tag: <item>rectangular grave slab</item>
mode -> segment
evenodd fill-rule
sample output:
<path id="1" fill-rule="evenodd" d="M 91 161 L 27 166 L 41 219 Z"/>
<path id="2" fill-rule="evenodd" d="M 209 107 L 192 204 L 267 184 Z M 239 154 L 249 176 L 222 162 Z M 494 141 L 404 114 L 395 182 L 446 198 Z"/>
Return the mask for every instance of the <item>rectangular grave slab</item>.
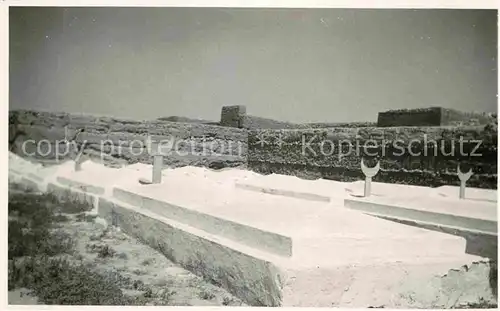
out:
<path id="1" fill-rule="evenodd" d="M 466 187 L 465 194 L 465 200 L 477 201 L 490 202 L 494 203 L 497 202 L 497 190 L 489 189 L 485 189 Z M 459 191 L 459 186 L 442 186 L 434 189 L 434 190 L 440 197 L 453 199 L 458 197 Z"/>
<path id="2" fill-rule="evenodd" d="M 404 220 L 417 221 L 441 226 L 445 226 L 464 229 L 465 230 L 478 231 L 490 234 L 497 234 L 497 209 L 496 204 L 488 202 L 469 200 L 450 199 L 428 196 L 421 196 L 417 198 L 411 196 L 406 198 L 402 197 L 378 196 L 380 197 L 359 198 L 353 197 L 345 199 L 345 207 L 372 215 L 397 218 Z"/>
<path id="3" fill-rule="evenodd" d="M 446 242 L 441 240 L 445 235 L 432 233 L 421 239 L 413 240 L 416 230 L 401 236 L 393 230 L 392 240 L 388 234 L 385 239 L 374 243 L 361 236 L 337 237 L 335 243 L 326 244 L 322 241 L 304 243 L 300 246 L 304 251 L 294 253 L 292 257 L 279 256 L 235 241 L 162 216 L 142 207 L 137 207 L 118 200 L 100 198 L 99 203 L 99 213 L 107 222 L 119 226 L 126 233 L 157 249 L 175 262 L 223 287 L 252 306 L 364 307 L 385 305 L 385 307 L 408 306 L 415 295 L 421 292 L 424 285 L 438 280 L 452 269 L 470 264 L 479 257 L 466 255 L 461 251 L 450 251 L 446 254 L 424 248 L 424 243 L 431 244 L 437 242 L 444 246 L 453 240 Z M 403 226 L 387 222 L 388 227 L 408 229 Z M 374 232 L 366 224 L 362 222 L 367 232 Z M 419 256 L 411 251 L 421 247 Z M 376 222 L 385 222 L 377 219 L 370 219 Z M 348 213 L 360 214 L 347 210 L 343 210 Z M 356 242 L 365 240 L 364 245 Z M 487 282 L 487 278 L 483 278 L 483 282 Z"/>
<path id="4" fill-rule="evenodd" d="M 415 228 L 408 228 L 386 221 L 381 221 L 335 205 L 271 195 L 238 189 L 231 184 L 178 175 L 173 177 L 167 174 L 161 185 L 115 187 L 113 191 L 113 199 L 149 210 L 157 214 L 211 233 L 220 235 L 246 245 L 284 256 L 299 256 L 302 251 L 305 257 L 313 251 L 321 252 L 321 244 L 349 252 L 347 245 L 351 249 L 364 248 L 367 244 L 374 245 L 385 239 L 390 239 L 395 243 L 407 243 L 409 238 L 412 242 L 425 244 L 427 249 L 432 249 L 440 253 L 443 249 L 443 244 L 432 245 L 429 240 L 431 232 Z M 446 247 L 451 247 L 447 251 L 463 252 L 465 248 L 465 241 L 442 235 L 438 239 L 450 239 Z M 366 234 L 366 226 L 375 226 L 373 232 Z M 351 242 L 338 245 L 339 241 L 347 240 Z M 400 232 L 401 236 L 395 237 L 396 232 Z M 308 248 L 300 248 L 303 243 Z M 379 245 L 380 250 L 385 248 Z M 416 249 L 414 254 L 418 255 Z"/>
<path id="5" fill-rule="evenodd" d="M 245 190 L 253 191 L 299 199 L 326 203 L 333 202 L 339 205 L 343 204 L 343 199 L 348 191 L 350 183 L 341 182 L 322 179 L 312 180 L 307 180 L 291 176 L 276 174 L 256 176 L 245 180 L 239 180 L 235 182 L 236 187 Z"/>

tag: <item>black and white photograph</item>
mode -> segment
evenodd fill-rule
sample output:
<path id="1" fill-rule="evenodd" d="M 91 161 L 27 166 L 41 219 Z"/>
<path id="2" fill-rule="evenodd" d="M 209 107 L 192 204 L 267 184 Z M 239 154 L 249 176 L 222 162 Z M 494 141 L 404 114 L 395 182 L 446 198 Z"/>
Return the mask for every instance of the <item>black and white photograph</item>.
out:
<path id="1" fill-rule="evenodd" d="M 128 5 L 38 4 L 8 1 L 0 3 L 8 18 L 4 41 L 8 119 L 8 219 L 7 305 L 44 306 L 305 307 L 413 309 L 498 309 L 497 285 L 498 229 L 497 213 L 498 159 L 498 10 L 494 7 L 390 7 L 384 8 L 291 6 L 151 5 L 147 2 Z"/>

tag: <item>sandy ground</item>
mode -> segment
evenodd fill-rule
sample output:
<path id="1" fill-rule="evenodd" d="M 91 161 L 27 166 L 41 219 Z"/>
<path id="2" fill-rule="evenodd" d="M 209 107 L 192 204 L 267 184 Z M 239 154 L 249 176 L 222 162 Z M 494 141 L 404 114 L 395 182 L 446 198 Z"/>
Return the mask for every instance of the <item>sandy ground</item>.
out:
<path id="1" fill-rule="evenodd" d="M 170 261 L 162 254 L 121 232 L 119 228 L 108 227 L 96 218 L 90 217 L 83 219 L 68 214 L 70 222 L 62 222 L 60 229 L 70 234 L 76 242 L 75 248 L 76 252 L 71 260 L 80 261 L 86 264 L 90 264 L 94 269 L 105 274 L 119 275 L 135 284 L 142 284 L 153 291 L 153 296 L 158 293 L 163 293 L 159 296 L 168 297 L 168 305 L 183 306 L 237 306 L 244 305 L 241 301 L 224 290 L 195 275 Z M 28 289 L 16 289 L 8 293 L 9 304 L 17 304 L 30 305 L 37 304 L 37 298 L 30 294 Z M 34 165 L 9 152 L 9 166 L 24 172 L 36 169 Z M 139 285 L 136 291 L 126 286 L 121 290 L 126 294 L 131 296 L 144 294 Z M 98 252 L 103 248 L 108 248 L 113 256 L 99 257 Z M 89 161 L 86 165 L 95 164 Z M 181 169 L 178 173 L 185 173 Z M 194 171 L 199 174 L 199 170 Z"/>
<path id="2" fill-rule="evenodd" d="M 225 291 L 205 281 L 199 277 L 173 263 L 157 251 L 128 236 L 115 227 L 106 228 L 102 225 L 95 222 L 84 221 L 66 224 L 64 229 L 78 239 L 76 248 L 84 261 L 94 263 L 97 270 L 116 271 L 121 275 L 154 287 L 153 291 L 169 291 L 171 305 L 215 306 L 226 305 L 242 305 L 241 301 Z M 115 253 L 114 257 L 99 258 L 93 250 L 106 246 L 110 247 Z M 135 294 L 129 291 L 128 294 Z"/>
<path id="3" fill-rule="evenodd" d="M 35 305 L 40 304 L 37 298 L 32 295 L 28 289 L 22 288 L 23 289 L 19 289 L 13 290 L 8 292 L 8 304 L 11 305 Z"/>
<path id="4" fill-rule="evenodd" d="M 76 241 L 75 247 L 76 251 L 72 259 L 76 261 L 81 261 L 92 266 L 97 271 L 106 275 L 117 275 L 121 278 L 128 279 L 134 284 L 143 284 L 152 289 L 152 293 L 157 297 L 160 292 L 162 297 L 168 297 L 168 305 L 179 306 L 239 306 L 244 305 L 241 301 L 224 290 L 206 281 L 172 262 L 155 250 L 126 235 L 117 228 L 105 226 L 92 217 L 84 218 L 67 214 L 71 221 L 61 223 L 61 230 L 70 234 Z M 9 305 L 27 305 L 40 304 L 28 289 L 18 289 L 8 292 Z M 129 296 L 140 295 L 145 293 L 139 289 L 132 289 L 128 286 L 123 286 L 122 291 Z M 111 255 L 103 258 L 98 256 L 98 251 L 107 246 Z M 161 302 L 151 302 L 151 305 L 158 304 L 164 304 Z"/>

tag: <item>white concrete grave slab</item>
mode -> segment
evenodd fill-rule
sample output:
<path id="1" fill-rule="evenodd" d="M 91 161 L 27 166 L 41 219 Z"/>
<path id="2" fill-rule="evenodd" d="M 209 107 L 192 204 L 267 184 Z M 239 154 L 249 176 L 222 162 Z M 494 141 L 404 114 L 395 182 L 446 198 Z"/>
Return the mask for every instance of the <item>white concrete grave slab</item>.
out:
<path id="1" fill-rule="evenodd" d="M 192 175 L 177 171 L 167 175 L 160 185 L 151 185 L 144 187 L 115 188 L 113 199 L 105 203 L 108 219 L 113 219 L 139 236 L 148 236 L 152 244 L 159 243 L 157 234 L 163 234 L 168 240 L 179 239 L 178 245 L 188 238 L 177 232 L 178 227 L 197 236 L 210 236 L 209 242 L 197 247 L 196 251 L 209 258 L 223 247 L 225 254 L 235 252 L 253 259 L 242 259 L 240 255 L 224 256 L 224 260 L 207 261 L 217 269 L 228 271 L 235 269 L 247 276 L 245 281 L 234 277 L 228 288 L 250 302 L 265 301 L 267 305 L 324 306 L 332 304 L 332 300 L 339 304 L 363 306 L 363 299 L 373 299 L 387 302 L 402 283 L 411 282 L 407 275 L 425 279 L 443 273 L 460 262 L 469 262 L 480 258 L 465 254 L 465 240 L 454 236 L 402 225 L 368 216 L 358 212 L 328 204 L 240 190 L 229 182 L 224 182 L 195 169 Z M 155 234 L 145 233 L 152 227 L 159 229 L 158 222 L 142 228 L 137 218 L 162 220 L 168 230 Z M 269 279 L 273 281 L 252 292 L 244 291 L 253 282 Z M 256 268 L 261 264 L 248 264 L 247 260 L 269 263 L 273 269 Z M 333 297 L 338 293 L 344 292 L 349 283 L 353 291 L 345 296 Z M 218 243 L 217 250 L 210 250 L 212 243 Z M 189 257 L 184 249 L 182 258 Z M 287 254 L 289 242 L 291 246 L 291 253 Z M 177 248 L 167 251 L 175 254 Z M 350 283 L 353 278 L 357 280 L 356 284 Z M 245 265 L 252 267 L 246 270 Z"/>
<path id="2" fill-rule="evenodd" d="M 412 186 L 387 184 L 383 185 L 378 184 L 378 194 L 368 198 L 351 196 L 345 199 L 345 207 L 361 211 L 372 215 L 392 217 L 396 219 L 425 222 L 425 223 L 493 234 L 497 234 L 497 209 L 496 202 L 491 202 L 487 200 L 463 199 L 459 199 L 458 192 L 452 197 L 445 195 L 451 192 L 446 189 L 437 189 Z M 476 197 L 484 197 L 484 192 L 477 192 Z"/>
<path id="3" fill-rule="evenodd" d="M 292 176 L 273 174 L 268 175 L 261 175 L 245 180 L 239 180 L 235 182 L 236 187 L 240 189 L 276 195 L 311 201 L 323 202 L 326 203 L 341 200 L 343 199 L 347 190 L 347 183 L 327 180 L 323 179 L 313 180 L 307 180 Z"/>
<path id="4" fill-rule="evenodd" d="M 421 242 L 427 244 L 429 231 L 413 228 L 403 228 L 399 225 L 354 213 L 341 207 L 336 208 L 319 202 L 312 202 L 240 190 L 234 187 L 231 183 L 221 184 L 213 180 L 204 180 L 167 174 L 161 185 L 114 187 L 113 198 L 154 212 L 158 214 L 195 227 L 236 240 L 241 243 L 281 255 L 288 256 L 301 250 L 292 246 L 292 241 L 304 241 L 305 245 L 322 240 L 326 242 L 354 236 L 350 247 L 356 247 L 355 243 L 360 242 L 359 236 L 365 239 L 362 243 L 366 246 L 366 241 L 377 241 L 377 239 L 396 239 L 393 235 L 409 236 L 416 241 L 423 234 Z M 363 234 L 369 224 L 377 226 L 377 233 Z M 465 247 L 461 240 L 456 246 L 456 251 Z M 312 249 L 306 249 L 303 254 L 311 254 Z M 442 245 L 435 245 L 436 251 L 442 249 Z M 332 229 L 332 227 L 344 229 L 339 237 L 339 229 Z M 362 218 L 353 222 L 352 217 Z M 192 193 L 196 188 L 196 196 Z"/>
<path id="5" fill-rule="evenodd" d="M 61 165 L 51 171 L 44 171 L 44 182 L 49 184 L 47 191 L 74 195 L 84 200 L 93 199 L 99 213 L 108 223 L 119 226 L 128 234 L 157 249 L 176 262 L 191 270 L 214 281 L 251 305 L 258 306 L 322 306 L 363 307 L 383 305 L 387 307 L 409 306 L 414 294 L 422 292 L 424 287 L 454 269 L 482 261 L 481 257 L 465 254 L 466 240 L 460 237 L 386 221 L 345 207 L 336 199 L 328 202 L 307 200 L 240 189 L 235 184 L 261 177 L 253 173 L 240 170 L 223 170 L 218 172 L 200 168 L 163 169 L 161 184 L 140 185 L 138 178 L 151 176 L 151 166 L 139 164 L 117 169 L 106 168 L 98 163 L 84 162 L 80 172 L 75 172 L 70 163 Z M 340 185 L 332 191 L 330 198 L 345 197 L 345 188 Z M 300 181 L 290 177 L 290 184 L 298 190 Z M 286 182 L 286 177 L 280 176 L 273 183 Z M 34 184 L 42 184 L 38 179 L 33 179 Z M 20 169 L 20 176 L 29 176 Z M 487 217 L 492 217 L 488 210 Z"/>
<path id="6" fill-rule="evenodd" d="M 465 200 L 470 201 L 482 201 L 487 202 L 496 203 L 498 194 L 496 189 L 482 189 L 478 188 L 466 187 L 465 194 Z M 456 199 L 459 195 L 459 186 L 442 186 L 434 189 L 438 196 L 446 198 Z"/>
<path id="7" fill-rule="evenodd" d="M 431 197 L 429 196 L 434 196 L 433 188 L 420 186 L 399 184 L 393 184 L 377 182 L 372 182 L 371 189 L 371 196 L 376 197 L 391 197 L 418 198 L 424 196 Z M 357 197 L 361 198 L 364 197 L 364 181 L 358 181 L 347 184 L 347 188 L 349 189 L 349 197 Z"/>

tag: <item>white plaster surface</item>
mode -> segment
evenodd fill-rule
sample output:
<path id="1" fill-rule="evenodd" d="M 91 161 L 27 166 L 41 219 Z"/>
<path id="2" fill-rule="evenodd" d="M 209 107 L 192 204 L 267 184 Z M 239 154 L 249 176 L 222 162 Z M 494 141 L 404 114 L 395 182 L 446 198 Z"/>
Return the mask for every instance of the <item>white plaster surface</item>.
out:
<path id="1" fill-rule="evenodd" d="M 247 190 L 298 198 L 314 201 L 327 202 L 331 202 L 336 201 L 340 204 L 345 194 L 344 192 L 349 191 L 347 183 L 332 181 L 328 181 L 323 179 L 313 180 L 304 180 L 294 176 L 289 176 L 274 174 L 264 176 L 260 175 L 250 179 L 236 181 L 236 187 Z"/>
<path id="2" fill-rule="evenodd" d="M 492 202 L 497 203 L 497 190 L 489 189 L 483 189 L 466 187 L 465 199 L 470 200 L 484 201 L 488 202 Z M 435 189 L 438 195 L 442 197 L 451 198 L 455 199 L 458 198 L 459 192 L 460 187 L 456 186 L 442 186 Z"/>
<path id="3" fill-rule="evenodd" d="M 221 285 L 253 305 L 318 306 L 344 306 L 363 307 L 381 305 L 388 307 L 411 306 L 414 293 L 426 292 L 422 297 L 430 297 L 439 291 L 437 279 L 442 278 L 449 270 L 483 260 L 479 257 L 465 254 L 465 239 L 455 236 L 402 225 L 369 216 L 357 211 L 344 208 L 339 199 L 356 190 L 351 184 L 333 183 L 330 202 L 318 202 L 239 189 L 235 183 L 267 179 L 264 185 L 276 185 L 285 189 L 301 189 L 302 180 L 292 177 L 273 175 L 264 177 L 247 171 L 230 169 L 217 172 L 202 168 L 187 167 L 163 170 L 163 183 L 155 185 L 139 185 L 138 178 L 151 178 L 151 166 L 138 164 L 118 169 L 107 168 L 89 161 L 82 164 L 82 171 L 75 173 L 72 160 L 56 167 L 42 168 L 12 156 L 8 165 L 13 177 L 34 174 L 42 178 L 27 178 L 34 183 L 57 192 L 68 191 L 84 199 L 92 198 L 81 185 L 86 184 L 103 188 L 103 194 L 96 196 L 99 212 L 108 223 L 117 224 L 128 233 L 140 238 L 154 248 L 161 244 L 171 248 L 167 255 L 186 265 L 200 259 L 210 269 L 202 273 L 214 274 L 216 270 L 230 275 Z M 251 241 L 252 237 L 238 240 L 235 233 L 225 234 L 226 223 L 222 222 L 215 232 L 200 229 L 208 217 L 201 217 L 198 223 L 182 216 L 189 213 L 179 213 L 176 219 L 171 219 L 152 207 L 151 199 L 168 203 L 184 209 L 290 238 L 292 249 L 291 256 L 278 255 L 255 246 L 260 240 Z M 142 197 L 140 207 L 114 197 L 113 189 L 122 189 Z M 328 181 L 307 181 L 308 188 L 326 196 Z M 486 280 L 481 279 L 481 295 L 490 295 L 484 288 Z M 64 185 L 59 182 L 61 177 L 76 182 Z M 423 298 L 418 302 L 427 308 L 431 302 Z M 436 282 L 433 289 L 425 290 L 425 285 Z M 413 193 L 429 191 L 421 188 Z"/>
<path id="4" fill-rule="evenodd" d="M 465 249 L 465 241 L 461 238 L 412 227 L 404 226 L 365 215 L 339 206 L 337 201 L 327 202 L 315 202 L 242 190 L 234 186 L 236 181 L 263 178 L 260 175 L 242 170 L 227 170 L 217 172 L 203 168 L 187 167 L 163 171 L 163 180 L 161 184 L 151 185 L 140 185 L 137 180 L 150 174 L 151 166 L 139 164 L 119 169 L 107 168 L 100 164 L 89 161 L 82 164 L 82 171 L 76 172 L 72 168 L 73 162 L 69 161 L 60 166 L 55 173 L 57 177 L 75 181 L 74 187 L 81 191 L 80 184 L 85 184 L 100 187 L 105 190 L 105 197 L 112 197 L 112 189 L 122 189 L 142 197 L 172 204 L 179 207 L 291 238 L 294 257 L 304 264 L 308 263 L 315 253 L 319 257 L 312 262 L 321 261 L 352 262 L 358 260 L 386 260 L 390 258 L 395 261 L 425 257 L 449 256 L 461 252 Z M 291 181 L 291 188 L 298 187 L 302 181 L 295 177 L 269 175 L 267 183 L 285 184 L 288 177 Z M 322 256 L 326 249 L 334 249 L 339 253 L 334 259 Z M 340 183 L 336 182 L 333 188 L 340 196 L 345 194 Z M 326 180 L 306 181 L 310 184 L 319 183 L 325 189 Z M 459 212 L 467 207 L 453 206 Z M 473 212 L 479 214 L 485 211 L 478 209 Z M 430 207 L 421 205 L 422 210 Z M 436 207 L 443 206 L 441 201 Z M 413 203 L 418 209 L 419 203 Z M 223 228 L 219 228 L 224 236 Z M 410 243 L 412 247 L 404 247 Z"/>
<path id="5" fill-rule="evenodd" d="M 388 197 L 370 197 L 366 198 L 356 199 L 360 201 L 387 205 L 400 206 L 408 209 L 436 213 L 449 214 L 466 217 L 496 221 L 497 219 L 497 208 L 496 203 L 481 201 L 453 199 L 449 198 L 425 197 L 421 197 L 417 200 L 411 197 L 396 197 L 392 198 Z"/>
<path id="6" fill-rule="evenodd" d="M 228 184 L 223 186 L 195 181 L 182 182 L 179 177 L 175 178 L 166 178 L 161 185 L 139 186 L 126 188 L 130 191 L 146 197 L 168 202 L 185 208 L 282 235 L 293 238 L 293 256 L 305 264 L 316 254 L 320 256 L 316 260 L 351 262 L 357 258 L 382 258 L 386 259 L 388 255 L 393 256 L 395 260 L 423 255 L 418 246 L 425 247 L 426 251 L 435 251 L 434 256 L 445 256 L 451 252 L 464 252 L 466 243 L 463 239 L 417 228 L 408 227 L 375 218 L 337 206 L 239 190 Z M 324 257 L 325 248 L 335 249 L 339 254 L 332 258 Z M 399 248 L 406 245 L 411 240 L 413 247 Z M 383 243 L 390 239 L 394 244 Z M 193 189 L 196 189 L 196 195 L 192 195 Z"/>
<path id="7" fill-rule="evenodd" d="M 379 197 L 357 198 L 352 197 L 345 200 L 345 206 L 352 209 L 376 215 L 385 216 L 390 216 L 407 220 L 416 220 L 434 224 L 493 234 L 497 234 L 497 208 L 496 203 L 484 201 L 470 200 L 450 199 L 439 197 L 426 197 L 424 196 L 417 199 L 404 197 Z"/>

